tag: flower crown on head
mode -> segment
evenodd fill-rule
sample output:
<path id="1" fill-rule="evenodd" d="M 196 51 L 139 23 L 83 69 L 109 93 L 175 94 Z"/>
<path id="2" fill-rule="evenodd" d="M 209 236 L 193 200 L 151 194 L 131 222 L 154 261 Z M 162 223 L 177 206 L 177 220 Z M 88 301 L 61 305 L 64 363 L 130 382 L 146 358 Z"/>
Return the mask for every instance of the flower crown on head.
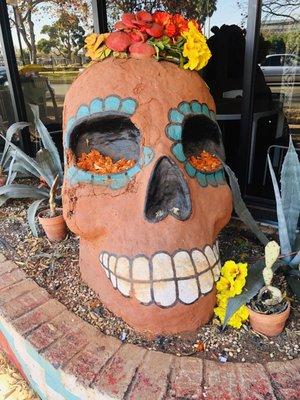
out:
<path id="1" fill-rule="evenodd" d="M 145 11 L 140 11 L 136 13 L 125 13 L 120 20 L 114 26 L 115 30 L 110 33 L 98 34 L 94 33 L 85 38 L 87 52 L 86 56 L 91 58 L 94 61 L 100 61 L 110 56 L 121 58 L 126 58 L 128 57 L 140 59 L 150 57 L 154 57 L 158 60 L 170 61 L 179 64 L 183 69 L 198 70 L 203 68 L 211 57 L 211 53 L 207 45 L 205 36 L 201 33 L 201 29 L 196 21 L 186 19 L 182 16 L 178 14 L 172 14 L 165 12 L 157 11 L 152 14 Z"/>

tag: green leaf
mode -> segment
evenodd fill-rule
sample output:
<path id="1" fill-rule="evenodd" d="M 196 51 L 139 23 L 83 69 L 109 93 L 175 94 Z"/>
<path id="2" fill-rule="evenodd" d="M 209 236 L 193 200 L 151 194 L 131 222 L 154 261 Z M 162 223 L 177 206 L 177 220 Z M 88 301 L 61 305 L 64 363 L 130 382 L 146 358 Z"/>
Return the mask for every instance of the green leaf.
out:
<path id="1" fill-rule="evenodd" d="M 41 189 L 27 185 L 21 184 L 10 184 L 12 185 L 7 185 L 0 187 L 0 195 L 4 195 L 8 197 L 9 198 L 37 198 L 35 199 L 48 198 L 49 196 L 49 191 L 45 190 L 46 189 Z"/>
<path id="2" fill-rule="evenodd" d="M 9 197 L 5 195 L 0 195 L 0 207 L 5 204 L 8 199 L 9 201 Z"/>
<path id="3" fill-rule="evenodd" d="M 16 177 L 17 174 L 14 170 L 13 172 L 13 168 L 16 158 L 16 154 L 14 154 L 12 158 L 9 166 L 8 173 L 6 181 L 6 185 L 11 184 L 13 184 L 12 183 Z"/>
<path id="4" fill-rule="evenodd" d="M 34 159 L 30 157 L 25 153 L 18 147 L 11 142 L 12 141 L 7 141 L 7 140 L 4 136 L 0 134 L 0 138 L 1 136 L 9 145 L 10 146 L 16 151 L 17 155 L 17 159 L 21 159 L 23 163 L 29 164 L 31 168 L 35 169 L 37 176 L 43 176 L 43 172 L 42 170 Z M 49 186 L 51 186 L 51 182 L 47 182 Z"/>
<path id="5" fill-rule="evenodd" d="M 242 198 L 239 186 L 238 181 L 234 173 L 230 168 L 230 167 L 223 162 L 224 168 L 229 178 L 230 185 L 232 192 L 234 207 L 235 211 L 239 217 L 260 241 L 265 246 L 269 241 L 267 237 L 262 233 L 246 206 Z"/>
<path id="6" fill-rule="evenodd" d="M 35 124 L 43 144 L 44 148 L 48 150 L 51 155 L 55 169 L 55 176 L 58 175 L 62 178 L 63 174 L 62 166 L 60 158 L 59 153 L 47 129 L 40 119 L 39 116 L 39 107 L 35 105 L 31 104 L 30 105 L 30 106 L 34 116 Z"/>
<path id="7" fill-rule="evenodd" d="M 46 199 L 41 199 L 33 202 L 29 207 L 27 211 L 27 217 L 30 228 L 33 235 L 33 236 L 38 237 L 38 232 L 35 220 L 37 212 L 41 205 L 45 200 Z"/>
<path id="8" fill-rule="evenodd" d="M 229 299 L 226 311 L 225 320 L 224 318 L 223 328 L 225 327 L 229 320 L 236 311 L 243 305 L 247 304 L 259 291 L 264 285 L 263 272 L 265 265 L 264 259 L 258 261 L 252 265 L 248 269 L 248 274 L 246 278 L 246 283 L 241 294 Z M 272 269 L 274 273 L 281 264 L 278 260 L 273 266 Z"/>
<path id="9" fill-rule="evenodd" d="M 6 163 L 7 159 L 7 154 L 9 147 L 9 141 L 10 143 L 12 139 L 15 133 L 16 133 L 20 130 L 30 125 L 26 122 L 18 122 L 13 124 L 7 129 L 6 136 L 5 135 L 6 141 L 5 146 L 3 151 L 0 163 L 2 166 Z M 4 137 L 1 134 L 2 138 Z"/>
<path id="10" fill-rule="evenodd" d="M 296 233 L 300 212 L 300 165 L 298 157 L 293 144 L 291 136 L 290 135 L 289 147 L 283 162 L 281 173 L 281 191 L 282 205 L 287 227 L 287 230 L 292 250 L 294 250 L 294 244 L 296 237 Z"/>
<path id="11" fill-rule="evenodd" d="M 283 208 L 282 202 L 278 185 L 274 170 L 268 153 L 267 158 L 270 172 L 272 180 L 274 192 L 275 194 L 277 214 L 278 224 L 278 232 L 280 240 L 281 252 L 284 256 L 291 253 L 291 247 L 289 239 L 287 226 Z M 292 259 L 288 256 L 284 259 L 288 262 Z"/>
<path id="12" fill-rule="evenodd" d="M 47 182 L 51 182 L 51 186 L 56 176 L 55 174 L 56 170 L 54 164 L 53 165 L 53 160 L 50 153 L 47 149 L 42 148 L 37 152 L 36 157 L 37 162 L 40 167 L 43 171 L 43 176 L 46 180 Z"/>
<path id="13" fill-rule="evenodd" d="M 289 265 L 294 266 L 298 266 L 300 263 L 300 249 L 297 254 L 294 257 L 289 263 Z"/>
<path id="14" fill-rule="evenodd" d="M 297 300 L 300 301 L 300 278 L 299 278 L 295 276 L 287 276 L 287 282 L 295 296 L 296 296 Z"/>

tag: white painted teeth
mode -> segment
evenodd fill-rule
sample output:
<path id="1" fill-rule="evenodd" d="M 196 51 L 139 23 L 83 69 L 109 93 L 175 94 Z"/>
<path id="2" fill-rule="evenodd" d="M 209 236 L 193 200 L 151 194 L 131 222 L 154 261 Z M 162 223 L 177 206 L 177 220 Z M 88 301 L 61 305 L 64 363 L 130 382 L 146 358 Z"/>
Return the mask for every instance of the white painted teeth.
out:
<path id="1" fill-rule="evenodd" d="M 216 243 L 212 246 L 205 246 L 204 250 L 198 249 L 194 249 L 188 252 L 182 250 L 178 251 L 172 256 L 165 252 L 160 252 L 155 254 L 150 258 L 140 254 L 132 259 L 124 256 L 115 256 L 103 251 L 100 255 L 100 262 L 112 284 L 114 288 L 118 289 L 124 296 L 129 297 L 133 296 L 140 302 L 144 304 L 154 303 L 161 307 L 169 307 L 173 305 L 178 301 L 185 304 L 190 304 L 196 301 L 200 297 L 208 293 L 212 290 L 215 281 L 219 280 L 220 274 L 220 266 L 218 244 Z"/>

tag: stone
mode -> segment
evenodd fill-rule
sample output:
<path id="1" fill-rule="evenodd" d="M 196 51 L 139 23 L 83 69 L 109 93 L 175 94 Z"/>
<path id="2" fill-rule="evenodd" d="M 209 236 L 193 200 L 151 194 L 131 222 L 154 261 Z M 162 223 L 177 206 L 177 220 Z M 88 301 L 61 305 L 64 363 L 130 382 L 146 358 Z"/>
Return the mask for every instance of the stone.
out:
<path id="1" fill-rule="evenodd" d="M 0 305 L 2 305 L 13 300 L 14 299 L 38 288 L 38 286 L 34 281 L 30 279 L 27 279 L 12 285 L 0 291 Z"/>
<path id="2" fill-rule="evenodd" d="M 43 323 L 50 320 L 65 310 L 65 307 L 60 303 L 54 299 L 50 299 L 50 300 L 43 304 L 30 311 L 13 321 L 13 325 L 17 331 L 21 334 L 25 336 Z"/>
<path id="3" fill-rule="evenodd" d="M 1 261 L 1 257 L 0 260 L 0 275 L 4 274 L 5 273 L 10 272 L 15 269 L 19 268 L 18 267 L 15 263 L 9 260 L 7 260 Z"/>
<path id="4" fill-rule="evenodd" d="M 119 348 L 121 344 L 118 340 L 112 337 L 106 336 L 98 332 L 97 337 L 69 361 L 64 370 L 66 373 L 74 375 L 78 381 L 87 387 L 92 383 L 95 377 L 99 372 L 105 366 L 107 362 Z"/>
<path id="5" fill-rule="evenodd" d="M 7 272 L 1 275 L 0 276 L 0 290 L 1 290 L 20 281 L 25 279 L 26 278 L 25 274 L 22 270 L 18 269 L 15 269 L 10 272 Z"/>
<path id="6" fill-rule="evenodd" d="M 243 363 L 243 365 L 232 363 L 220 364 L 213 361 L 204 360 L 204 387 L 206 388 L 203 393 L 205 400 L 227 399 L 234 400 L 276 400 L 269 378 L 265 370 L 261 364 L 257 364 Z"/>
<path id="7" fill-rule="evenodd" d="M 156 352 L 148 351 L 145 358 L 140 366 L 139 366 L 133 381 L 131 385 L 130 390 L 127 394 L 127 400 L 159 400 L 164 398 L 167 391 L 168 383 L 168 377 L 173 359 L 172 355 Z"/>
<path id="8" fill-rule="evenodd" d="M 177 399 L 186 399 L 201 400 L 203 399 L 202 395 L 203 369 L 203 361 L 200 359 L 189 357 L 176 357 L 175 359 L 170 378 L 168 394 L 167 395 L 166 400 Z"/>
<path id="9" fill-rule="evenodd" d="M 89 331 L 94 329 L 87 324 L 83 322 L 81 324 L 77 325 L 75 329 L 67 333 L 66 335 L 59 338 L 48 346 L 46 349 L 41 351 L 41 354 L 56 368 L 60 368 L 67 364 L 69 360 L 91 341 L 93 337 L 89 335 Z"/>
<path id="10" fill-rule="evenodd" d="M 283 400 L 300 400 L 300 360 L 299 358 L 292 361 L 280 362 L 270 362 L 266 364 L 266 368 L 270 375 L 273 386 L 277 397 Z"/>
<path id="11" fill-rule="evenodd" d="M 82 320 L 78 317 L 67 310 L 65 310 L 55 318 L 48 322 L 44 323 L 30 334 L 27 339 L 39 352 L 49 346 L 59 338 L 73 330 L 82 325 Z"/>
<path id="12" fill-rule="evenodd" d="M 128 388 L 133 380 L 136 372 L 146 354 L 146 350 L 130 344 L 123 344 L 106 366 L 96 377 L 92 386 L 99 391 L 105 393 L 115 399 L 123 399 L 125 393 L 127 392 Z"/>
<path id="13" fill-rule="evenodd" d="M 14 299 L 7 303 L 2 306 L 2 312 L 9 320 L 13 320 L 28 312 L 46 302 L 49 300 L 50 296 L 43 288 L 39 288 L 32 291 L 26 293 Z"/>

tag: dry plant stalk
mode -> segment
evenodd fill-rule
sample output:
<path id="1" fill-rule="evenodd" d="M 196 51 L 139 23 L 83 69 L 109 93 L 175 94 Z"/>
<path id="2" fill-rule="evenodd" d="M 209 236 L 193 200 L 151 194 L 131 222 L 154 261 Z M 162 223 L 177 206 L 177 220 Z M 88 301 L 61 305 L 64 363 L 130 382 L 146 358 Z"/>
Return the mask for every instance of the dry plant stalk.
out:
<path id="1" fill-rule="evenodd" d="M 53 183 L 50 190 L 49 200 L 50 216 L 51 218 L 55 217 L 56 211 L 56 209 L 55 198 L 58 186 L 58 184 L 59 176 L 57 175 L 53 182 Z"/>

